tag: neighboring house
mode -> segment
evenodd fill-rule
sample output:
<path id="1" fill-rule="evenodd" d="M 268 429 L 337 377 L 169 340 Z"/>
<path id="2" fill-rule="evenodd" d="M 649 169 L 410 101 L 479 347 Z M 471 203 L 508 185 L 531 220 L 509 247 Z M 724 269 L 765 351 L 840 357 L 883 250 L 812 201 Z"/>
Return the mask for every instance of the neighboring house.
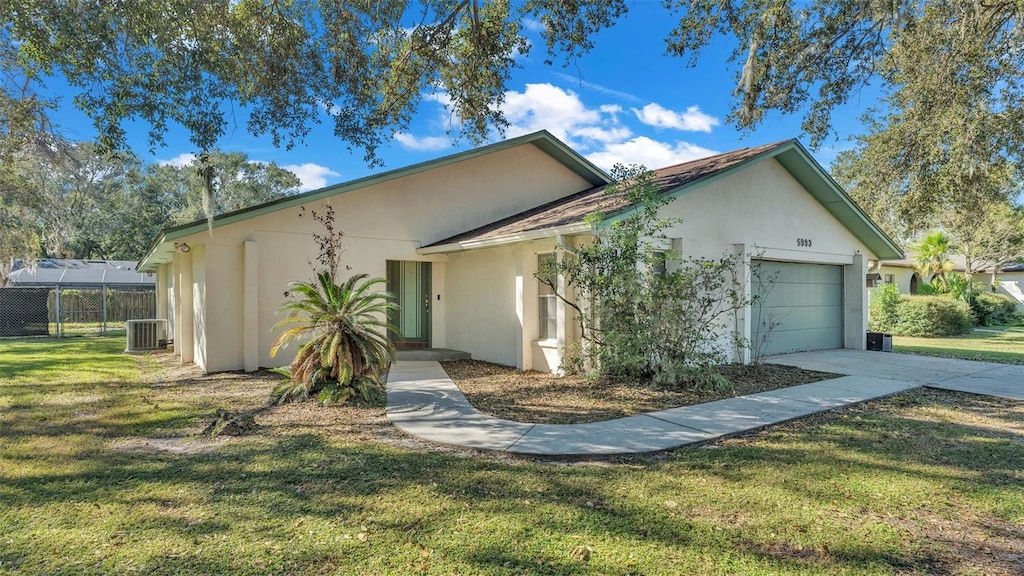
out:
<path id="1" fill-rule="evenodd" d="M 1024 263 L 1018 263 L 1005 266 L 996 274 L 996 282 L 1000 291 L 1014 298 L 1019 304 L 1018 309 L 1024 308 Z"/>
<path id="2" fill-rule="evenodd" d="M 917 294 L 919 287 L 923 284 L 930 284 L 934 279 L 936 275 L 924 278 L 915 268 L 913 256 L 908 250 L 908 257 L 896 260 L 888 260 L 881 262 L 877 271 L 881 276 L 880 283 L 888 283 L 895 284 L 901 293 L 912 294 Z M 951 272 L 964 273 L 966 269 L 965 259 L 962 255 L 954 254 L 949 257 L 953 265 Z M 991 281 L 991 272 L 975 272 L 971 278 L 976 282 L 988 285 Z"/>
<path id="3" fill-rule="evenodd" d="M 595 232 L 583 217 L 598 210 L 612 216 L 631 208 L 621 196 L 606 196 L 607 174 L 544 131 L 213 218 L 211 230 L 206 221 L 165 229 L 153 242 L 138 269 L 158 275 L 158 315 L 171 321 L 177 355 L 209 372 L 286 364 L 291 356 L 269 357 L 278 307 L 285 299 L 289 281 L 313 278 L 309 264 L 318 252 L 310 233 L 323 231 L 307 217 L 299 219 L 300 209 L 332 205 L 348 246 L 343 261 L 355 272 L 386 277 L 401 306 L 398 346 L 448 347 L 472 353 L 474 358 L 528 369 L 557 370 L 566 346 L 577 338 L 568 307 L 548 295 L 534 276 L 540 261 L 557 256 L 556 246 L 580 246 Z M 683 220 L 666 231 L 673 247 L 690 256 L 718 257 L 727 252 L 741 255 L 746 267 L 753 257 L 781 275 L 761 312 L 782 320 L 771 341 L 770 353 L 829 348 L 864 349 L 867 317 L 866 272 L 877 260 L 903 258 L 900 249 L 871 222 L 797 141 L 790 141 L 740 150 L 658 170 L 654 179 L 661 192 L 674 198 L 661 213 Z M 745 337 L 758 336 L 747 309 L 725 331 L 736 330 Z M 749 360 L 749 350 L 736 350 L 735 360 Z"/>
<path id="4" fill-rule="evenodd" d="M 920 286 L 925 283 L 931 283 L 935 277 L 922 278 L 920 273 L 915 268 L 913 258 L 910 257 L 898 260 L 889 260 L 881 262 L 877 269 L 877 273 L 881 276 L 880 283 L 888 283 L 896 285 L 900 293 L 911 294 L 917 294 Z M 996 276 L 996 286 L 999 291 L 1013 297 L 1024 307 L 1024 263 L 1003 266 Z M 985 286 L 990 286 L 992 281 L 992 271 L 991 268 L 972 274 L 972 280 Z M 964 273 L 966 269 L 965 260 L 962 255 L 954 254 L 949 257 L 953 265 L 952 272 Z"/>

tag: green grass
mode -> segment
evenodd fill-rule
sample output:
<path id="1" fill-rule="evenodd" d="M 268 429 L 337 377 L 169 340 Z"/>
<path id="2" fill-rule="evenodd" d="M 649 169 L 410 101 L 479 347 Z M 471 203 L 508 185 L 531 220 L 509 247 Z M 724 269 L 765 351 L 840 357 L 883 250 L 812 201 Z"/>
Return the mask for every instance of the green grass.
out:
<path id="1" fill-rule="evenodd" d="M 894 351 L 943 357 L 1005 363 L 1024 364 L 1024 331 L 1011 330 L 999 333 L 977 331 L 965 336 L 959 337 L 930 338 L 895 336 L 893 340 Z"/>
<path id="2" fill-rule="evenodd" d="M 1024 404 L 930 391 L 908 393 L 889 401 L 815 417 L 753 435 L 663 455 L 595 463 L 555 463 L 406 447 L 372 408 L 288 406 L 275 410 L 259 435 L 217 442 L 183 438 L 216 408 L 209 394 L 251 404 L 266 397 L 265 382 L 233 374 L 204 385 L 202 379 L 152 383 L 159 368 L 154 358 L 123 356 L 120 338 L 0 342 L 0 574 L 768 574 L 1019 573 L 1024 535 Z M 190 453 L 123 449 L 130 439 L 175 440 Z"/>

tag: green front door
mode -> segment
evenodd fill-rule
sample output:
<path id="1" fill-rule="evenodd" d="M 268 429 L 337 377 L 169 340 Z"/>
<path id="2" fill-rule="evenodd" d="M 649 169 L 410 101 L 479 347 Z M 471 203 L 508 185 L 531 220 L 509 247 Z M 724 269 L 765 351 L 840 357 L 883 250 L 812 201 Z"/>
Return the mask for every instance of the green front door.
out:
<path id="1" fill-rule="evenodd" d="M 396 346 L 417 347 L 428 347 L 430 342 L 431 276 L 431 267 L 429 262 L 402 261 L 387 261 L 387 278 L 388 290 L 396 296 L 400 309 L 391 313 L 389 320 L 395 329 L 389 334 Z"/>

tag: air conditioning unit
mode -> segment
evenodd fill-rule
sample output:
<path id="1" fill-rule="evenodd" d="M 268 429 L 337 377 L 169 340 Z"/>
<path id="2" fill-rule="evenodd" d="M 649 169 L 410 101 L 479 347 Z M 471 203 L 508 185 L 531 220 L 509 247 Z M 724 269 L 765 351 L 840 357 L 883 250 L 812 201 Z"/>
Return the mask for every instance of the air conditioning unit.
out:
<path id="1" fill-rule="evenodd" d="M 125 352 L 133 352 L 166 349 L 168 341 L 167 334 L 168 323 L 166 319 L 143 319 L 126 321 L 127 343 Z"/>

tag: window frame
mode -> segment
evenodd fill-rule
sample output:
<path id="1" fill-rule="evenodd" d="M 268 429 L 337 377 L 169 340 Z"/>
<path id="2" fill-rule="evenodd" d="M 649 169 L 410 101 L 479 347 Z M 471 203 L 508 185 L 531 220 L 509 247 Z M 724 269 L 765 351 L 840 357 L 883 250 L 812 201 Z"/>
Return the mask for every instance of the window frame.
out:
<path id="1" fill-rule="evenodd" d="M 538 341 L 552 340 L 556 339 L 558 330 L 557 311 L 557 305 L 558 297 L 553 286 L 541 279 L 542 273 L 546 266 L 545 261 L 549 262 L 552 267 L 557 266 L 557 257 L 554 252 L 538 253 L 537 258 L 537 319 L 538 323 L 537 336 Z M 557 269 L 551 283 L 557 286 Z"/>

